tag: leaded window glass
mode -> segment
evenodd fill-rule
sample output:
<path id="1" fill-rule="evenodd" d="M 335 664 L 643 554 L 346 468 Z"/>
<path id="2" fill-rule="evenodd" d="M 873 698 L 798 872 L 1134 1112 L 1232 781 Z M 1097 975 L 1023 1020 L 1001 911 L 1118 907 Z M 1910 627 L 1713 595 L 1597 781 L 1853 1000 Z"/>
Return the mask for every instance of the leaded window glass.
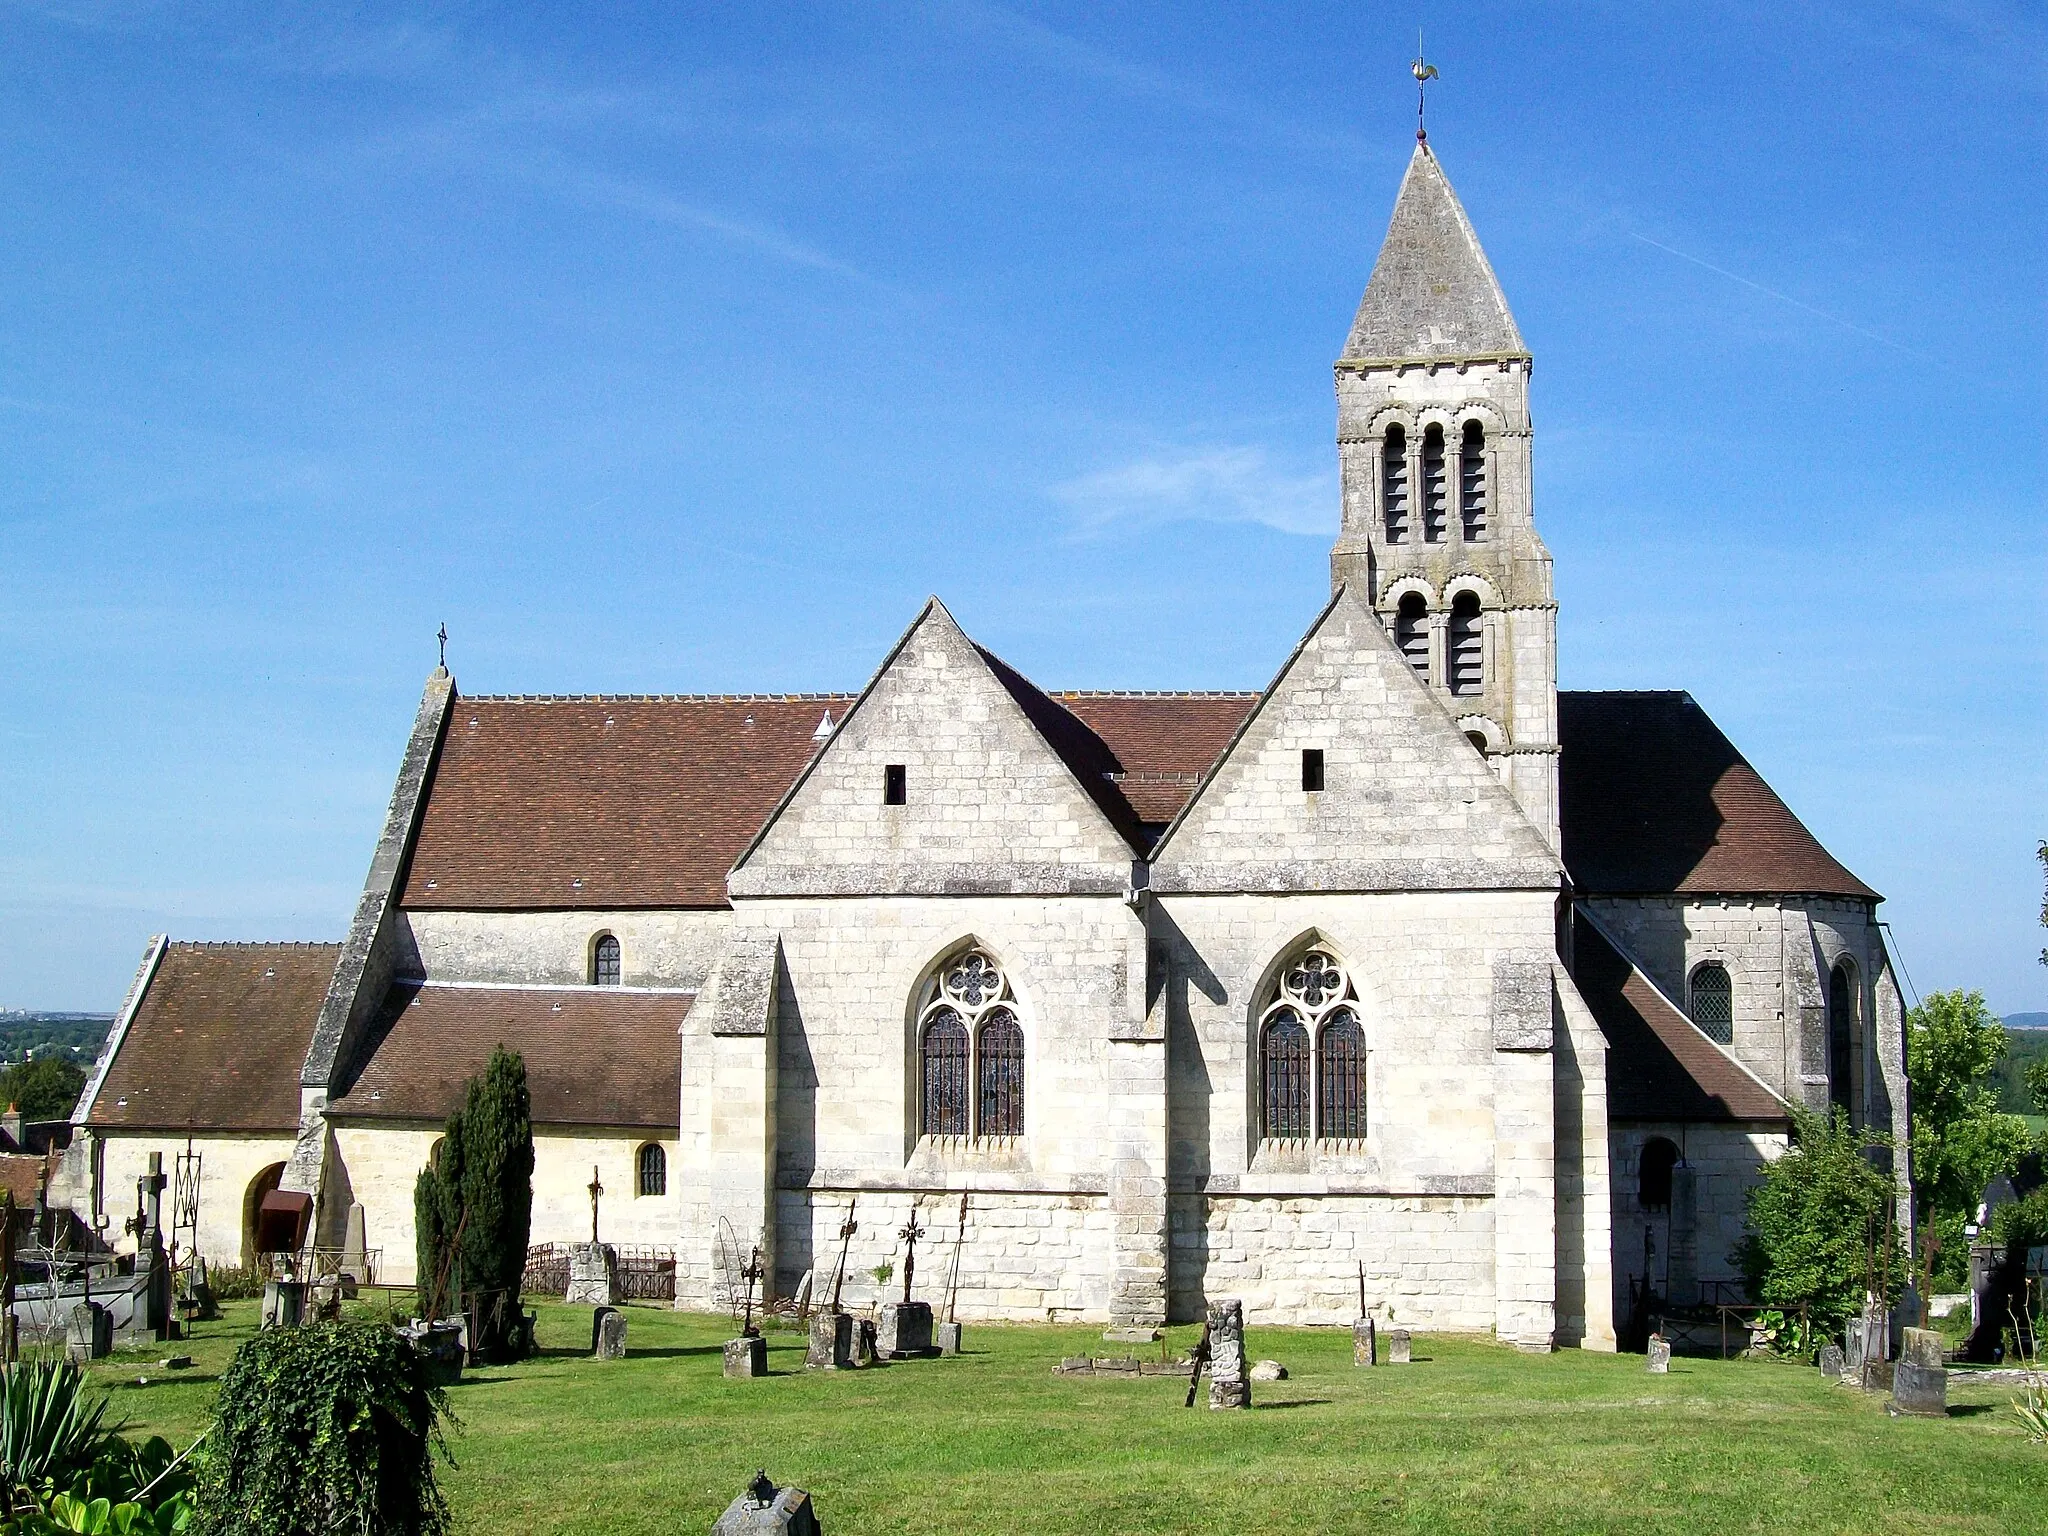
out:
<path id="1" fill-rule="evenodd" d="M 956 1010 L 942 1005 L 927 1016 L 922 1043 L 923 1077 L 923 1134 L 938 1136 L 967 1136 L 969 1132 L 968 1075 L 970 1044 L 966 1025 Z"/>
<path id="2" fill-rule="evenodd" d="M 643 1197 L 666 1195 L 667 1175 L 665 1150 L 658 1144 L 650 1142 L 642 1145 L 637 1154 L 637 1191 Z"/>
<path id="3" fill-rule="evenodd" d="M 1006 1007 L 995 1007 L 984 1016 L 979 1032 L 978 1066 L 981 1134 L 985 1136 L 1017 1136 L 1023 1134 L 1023 1088 L 1024 1038 L 1014 1013 Z"/>
<path id="4" fill-rule="evenodd" d="M 1007 976 L 989 952 L 972 946 L 951 957 L 928 983 L 920 1015 L 921 1133 L 932 1137 L 1015 1137 L 1024 1134 L 1025 1036 Z"/>
<path id="5" fill-rule="evenodd" d="M 1855 989 L 1850 967 L 1844 961 L 1831 971 L 1829 997 L 1829 1096 L 1830 1104 L 1854 1115 Z"/>
<path id="6" fill-rule="evenodd" d="M 1260 1034 L 1260 1126 L 1263 1137 L 1276 1140 L 1353 1140 L 1367 1137 L 1367 1045 L 1354 985 L 1346 969 L 1328 949 L 1312 946 L 1282 968 L 1275 988 L 1277 995 L 1262 1014 Z"/>
<path id="7" fill-rule="evenodd" d="M 1727 971 L 1719 963 L 1709 962 L 1698 967 L 1693 973 L 1691 981 L 1691 1016 L 1695 1024 L 1711 1038 L 1722 1044 L 1732 1044 L 1732 988 Z"/>
<path id="8" fill-rule="evenodd" d="M 1325 1019 L 1318 1040 L 1318 1136 L 1330 1139 L 1363 1139 L 1366 1135 L 1366 1055 L 1364 1033 L 1354 1009 L 1340 1006 Z"/>
<path id="9" fill-rule="evenodd" d="M 1310 1071 L 1308 1034 L 1297 1011 L 1284 1007 L 1270 1017 L 1263 1032 L 1264 1134 L 1271 1139 L 1306 1139 L 1309 1134 Z"/>
<path id="10" fill-rule="evenodd" d="M 621 945 L 615 936 L 606 935 L 599 938 L 593 950 L 592 969 L 592 982 L 599 986 L 616 986 L 621 984 Z"/>

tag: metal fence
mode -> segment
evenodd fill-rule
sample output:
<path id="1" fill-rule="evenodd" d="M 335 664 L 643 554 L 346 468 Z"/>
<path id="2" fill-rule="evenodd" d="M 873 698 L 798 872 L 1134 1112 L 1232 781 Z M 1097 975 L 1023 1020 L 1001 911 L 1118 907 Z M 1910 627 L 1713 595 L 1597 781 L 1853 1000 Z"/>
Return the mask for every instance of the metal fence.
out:
<path id="1" fill-rule="evenodd" d="M 675 1257 L 672 1247 L 611 1245 L 617 1257 L 620 1300 L 675 1301 Z M 584 1245 L 545 1244 L 529 1247 L 522 1279 L 522 1293 L 530 1296 L 566 1294 L 569 1281 L 571 1248 Z"/>

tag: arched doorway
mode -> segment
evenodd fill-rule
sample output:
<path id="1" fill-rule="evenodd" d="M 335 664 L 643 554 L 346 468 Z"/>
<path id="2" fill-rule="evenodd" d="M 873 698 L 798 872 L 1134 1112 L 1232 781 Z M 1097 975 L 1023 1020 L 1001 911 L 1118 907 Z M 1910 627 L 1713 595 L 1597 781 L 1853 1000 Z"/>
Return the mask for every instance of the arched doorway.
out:
<path id="1" fill-rule="evenodd" d="M 256 1238 L 257 1218 L 264 1196 L 279 1189 L 286 1164 L 280 1162 L 265 1167 L 251 1181 L 245 1193 L 242 1222 L 241 1265 L 246 1269 L 253 1268 L 256 1262 Z"/>

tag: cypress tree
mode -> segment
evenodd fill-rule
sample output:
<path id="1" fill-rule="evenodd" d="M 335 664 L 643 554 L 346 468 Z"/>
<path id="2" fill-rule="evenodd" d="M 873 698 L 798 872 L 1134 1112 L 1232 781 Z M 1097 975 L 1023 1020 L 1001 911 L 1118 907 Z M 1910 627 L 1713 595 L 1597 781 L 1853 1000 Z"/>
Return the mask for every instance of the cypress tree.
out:
<path id="1" fill-rule="evenodd" d="M 468 1082 L 462 1107 L 449 1119 L 439 1155 L 420 1175 L 415 1188 L 416 1249 L 422 1314 L 428 1316 L 460 1309 L 476 1314 L 475 1347 L 485 1358 L 505 1358 L 513 1352 L 520 1318 L 520 1287 L 530 1235 L 533 1159 L 530 1095 L 522 1058 L 498 1046 L 482 1074 Z"/>

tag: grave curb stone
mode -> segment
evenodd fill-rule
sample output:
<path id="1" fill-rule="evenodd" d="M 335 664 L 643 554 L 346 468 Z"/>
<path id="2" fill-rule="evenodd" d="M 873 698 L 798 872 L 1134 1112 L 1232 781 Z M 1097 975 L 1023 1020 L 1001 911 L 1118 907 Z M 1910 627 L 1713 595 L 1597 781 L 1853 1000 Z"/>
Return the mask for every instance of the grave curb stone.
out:
<path id="1" fill-rule="evenodd" d="M 935 1339 L 937 1350 L 943 1356 L 956 1356 L 961 1353 L 963 1338 L 963 1325 L 958 1322 L 946 1322 L 937 1325 Z"/>

